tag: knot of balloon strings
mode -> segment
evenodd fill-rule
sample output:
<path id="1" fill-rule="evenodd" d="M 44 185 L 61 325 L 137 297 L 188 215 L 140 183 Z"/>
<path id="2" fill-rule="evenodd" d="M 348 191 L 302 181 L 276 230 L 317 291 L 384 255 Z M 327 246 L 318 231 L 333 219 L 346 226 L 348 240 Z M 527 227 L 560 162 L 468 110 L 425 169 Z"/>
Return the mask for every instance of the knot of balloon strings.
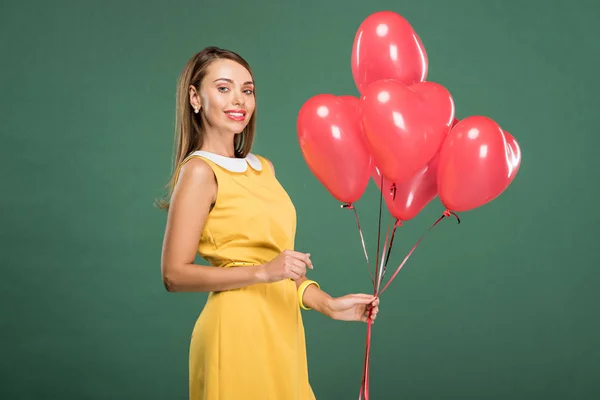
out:
<path id="1" fill-rule="evenodd" d="M 460 219 L 457 214 L 449 210 L 445 210 L 443 213 L 443 216 L 446 217 L 450 217 L 451 215 L 455 217 L 456 219 L 458 224 L 460 224 Z"/>

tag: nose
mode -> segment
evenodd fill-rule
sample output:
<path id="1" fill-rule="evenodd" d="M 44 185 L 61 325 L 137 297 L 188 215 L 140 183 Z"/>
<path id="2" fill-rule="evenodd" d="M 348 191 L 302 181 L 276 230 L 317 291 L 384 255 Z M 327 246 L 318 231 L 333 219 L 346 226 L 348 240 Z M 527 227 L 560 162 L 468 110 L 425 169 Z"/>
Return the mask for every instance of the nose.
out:
<path id="1" fill-rule="evenodd" d="M 243 96 L 240 94 L 236 92 L 235 93 L 233 97 L 233 104 L 236 105 L 243 105 L 244 103 Z"/>

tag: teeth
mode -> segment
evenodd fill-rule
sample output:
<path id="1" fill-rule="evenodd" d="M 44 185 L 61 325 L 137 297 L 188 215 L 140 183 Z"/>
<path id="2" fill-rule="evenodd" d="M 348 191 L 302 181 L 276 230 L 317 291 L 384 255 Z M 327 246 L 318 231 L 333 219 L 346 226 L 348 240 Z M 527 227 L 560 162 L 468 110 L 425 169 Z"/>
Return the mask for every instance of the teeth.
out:
<path id="1" fill-rule="evenodd" d="M 227 114 L 237 117 L 241 117 L 245 114 L 242 113 L 230 112 Z"/>

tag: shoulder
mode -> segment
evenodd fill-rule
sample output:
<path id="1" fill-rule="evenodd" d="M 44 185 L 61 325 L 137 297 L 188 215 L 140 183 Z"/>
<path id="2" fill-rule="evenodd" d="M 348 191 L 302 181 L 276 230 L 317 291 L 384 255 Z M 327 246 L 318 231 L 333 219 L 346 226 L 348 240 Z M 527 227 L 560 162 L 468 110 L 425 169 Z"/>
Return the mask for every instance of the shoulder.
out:
<path id="1" fill-rule="evenodd" d="M 264 166 L 267 165 L 274 174 L 275 172 L 275 170 L 273 164 L 271 160 L 263 156 L 256 154 L 252 154 L 260 160 L 262 165 Z"/>
<path id="2" fill-rule="evenodd" d="M 216 182 L 214 172 L 211 166 L 205 160 L 200 157 L 191 157 L 185 160 L 184 160 L 180 167 L 178 179 L 179 182 L 187 184 L 197 184 L 204 185 L 214 183 Z"/>

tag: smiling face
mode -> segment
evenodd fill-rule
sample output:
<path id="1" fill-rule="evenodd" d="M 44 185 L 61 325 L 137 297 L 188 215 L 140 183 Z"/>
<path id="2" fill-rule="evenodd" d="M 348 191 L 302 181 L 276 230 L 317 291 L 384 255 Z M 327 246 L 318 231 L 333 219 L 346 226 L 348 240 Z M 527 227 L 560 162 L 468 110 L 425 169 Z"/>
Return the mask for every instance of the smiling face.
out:
<path id="1" fill-rule="evenodd" d="M 194 87 L 190 87 L 190 101 L 194 109 L 199 109 L 206 123 L 205 128 L 222 134 L 236 134 L 242 132 L 249 122 L 255 109 L 254 83 L 250 72 L 243 66 L 233 60 L 225 59 L 219 59 L 212 62 L 208 67 L 198 93 Z"/>

